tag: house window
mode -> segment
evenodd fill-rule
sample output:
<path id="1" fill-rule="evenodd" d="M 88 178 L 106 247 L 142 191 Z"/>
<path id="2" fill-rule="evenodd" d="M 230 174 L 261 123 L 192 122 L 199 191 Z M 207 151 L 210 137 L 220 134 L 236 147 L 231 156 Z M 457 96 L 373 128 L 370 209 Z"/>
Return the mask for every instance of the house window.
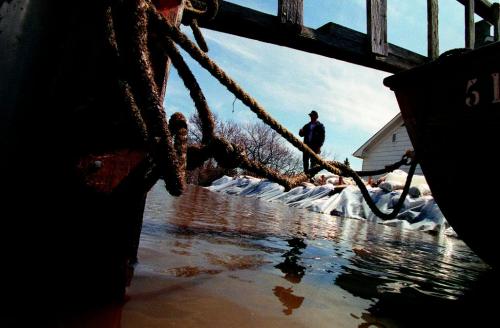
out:
<path id="1" fill-rule="evenodd" d="M 397 136 L 397 135 L 395 132 L 392 136 L 392 142 L 396 142 Z"/>

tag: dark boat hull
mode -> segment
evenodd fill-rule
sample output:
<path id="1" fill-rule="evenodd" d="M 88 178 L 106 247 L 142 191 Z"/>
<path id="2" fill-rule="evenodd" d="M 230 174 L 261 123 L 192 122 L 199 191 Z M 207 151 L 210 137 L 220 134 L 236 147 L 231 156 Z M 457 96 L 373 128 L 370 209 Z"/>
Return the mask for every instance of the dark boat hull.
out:
<path id="1" fill-rule="evenodd" d="M 6 314 L 23 322 L 28 307 L 33 318 L 59 311 L 66 313 L 105 302 L 122 300 L 137 253 L 146 193 L 155 180 L 145 178 L 152 168 L 144 145 L 134 131 L 135 122 L 127 113 L 127 106 L 119 97 L 117 77 L 112 68 L 115 61 L 106 46 L 106 1 L 11 0 L 0 2 L 0 145 L 2 156 L 0 163 L 0 179 L 4 192 L 1 200 L 2 238 L 6 285 L 3 295 L 8 301 Z M 171 23 L 178 24 L 184 3 L 180 0 L 159 0 L 154 2 Z M 159 87 L 166 83 L 167 61 L 164 56 L 155 56 L 152 60 Z M 126 30 L 131 24 L 115 24 L 122 29 L 122 35 L 129 35 Z"/>
<path id="2" fill-rule="evenodd" d="M 495 208 L 497 202 L 495 161 L 494 157 L 499 139 L 500 121 L 500 42 L 472 51 L 442 57 L 436 61 L 408 71 L 387 78 L 384 83 L 395 91 L 402 115 L 415 150 L 434 197 L 446 218 L 461 238 L 486 262 L 496 267 L 500 264 L 500 255 L 495 244 L 498 234 L 499 216 Z"/>

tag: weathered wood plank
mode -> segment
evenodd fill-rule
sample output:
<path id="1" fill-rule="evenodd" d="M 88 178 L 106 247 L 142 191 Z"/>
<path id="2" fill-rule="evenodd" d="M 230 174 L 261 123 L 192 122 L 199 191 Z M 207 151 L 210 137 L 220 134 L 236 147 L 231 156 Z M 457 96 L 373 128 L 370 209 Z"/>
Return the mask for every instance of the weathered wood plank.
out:
<path id="1" fill-rule="evenodd" d="M 373 53 L 378 55 L 387 56 L 388 52 L 387 35 L 387 0 L 366 0 L 367 16 L 367 29 L 368 37 L 370 41 L 370 49 Z"/>
<path id="2" fill-rule="evenodd" d="M 474 9 L 475 5 L 474 0 L 467 0 L 467 1 L 464 6 L 465 8 L 465 47 L 469 49 L 473 49 L 474 48 L 475 40 L 475 34 L 474 17 L 475 11 Z"/>
<path id="3" fill-rule="evenodd" d="M 439 54 L 439 27 L 438 12 L 439 14 L 438 0 L 427 0 L 427 8 L 428 30 L 428 56 L 430 59 L 434 59 L 438 58 Z"/>
<path id="4" fill-rule="evenodd" d="M 303 25 L 303 0 L 278 0 L 278 16 L 281 23 L 289 23 L 297 25 Z"/>
<path id="5" fill-rule="evenodd" d="M 394 73 L 420 65 L 427 61 L 426 57 L 388 43 L 388 53 L 386 57 L 375 58 L 368 48 L 369 42 L 367 35 L 333 23 L 329 23 L 318 29 L 303 27 L 299 33 L 283 24 L 274 16 L 228 2 L 222 0 L 217 17 L 212 21 L 203 23 L 203 27 L 252 39 L 288 47 L 337 59 L 360 65 Z"/>

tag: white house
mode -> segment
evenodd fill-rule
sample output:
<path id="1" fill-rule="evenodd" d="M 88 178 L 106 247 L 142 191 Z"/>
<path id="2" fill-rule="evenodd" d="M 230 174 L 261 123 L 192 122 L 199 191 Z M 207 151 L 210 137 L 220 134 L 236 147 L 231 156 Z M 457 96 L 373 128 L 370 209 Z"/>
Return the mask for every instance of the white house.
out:
<path id="1" fill-rule="evenodd" d="M 352 155 L 363 160 L 362 166 L 362 170 L 375 170 L 383 168 L 387 165 L 394 163 L 400 160 L 407 150 L 413 150 L 413 148 L 402 117 L 400 112 L 357 150 Z M 423 174 L 419 165 L 417 166 L 415 174 Z M 410 166 L 402 166 L 400 169 L 408 172 Z"/>

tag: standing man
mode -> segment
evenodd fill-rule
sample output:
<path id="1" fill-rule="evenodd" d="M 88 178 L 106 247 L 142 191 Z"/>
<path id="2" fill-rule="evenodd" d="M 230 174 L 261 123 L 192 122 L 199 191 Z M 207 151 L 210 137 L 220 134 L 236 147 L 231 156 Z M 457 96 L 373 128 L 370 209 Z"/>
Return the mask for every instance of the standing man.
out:
<path id="1" fill-rule="evenodd" d="M 322 145 L 323 145 L 325 138 L 325 129 L 322 123 L 318 122 L 318 114 L 314 109 L 308 114 L 310 117 L 310 122 L 305 125 L 299 132 L 299 136 L 304 137 L 304 143 L 310 147 L 315 153 L 320 154 Z M 311 158 L 311 168 L 316 163 L 314 159 L 310 157 L 310 155 L 305 152 L 303 154 L 303 164 L 305 174 L 309 171 L 309 161 Z"/>

